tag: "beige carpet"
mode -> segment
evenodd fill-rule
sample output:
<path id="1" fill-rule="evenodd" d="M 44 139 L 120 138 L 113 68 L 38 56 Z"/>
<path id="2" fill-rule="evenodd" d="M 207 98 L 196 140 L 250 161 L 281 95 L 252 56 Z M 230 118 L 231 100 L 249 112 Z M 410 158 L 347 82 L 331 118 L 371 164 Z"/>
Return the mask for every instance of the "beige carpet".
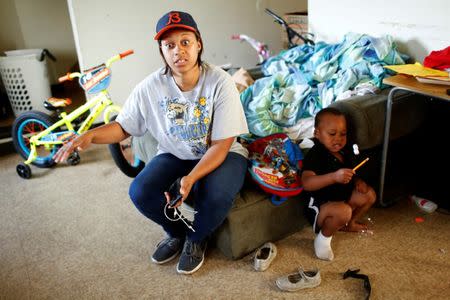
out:
<path id="1" fill-rule="evenodd" d="M 332 263 L 314 259 L 312 244 L 313 233 L 309 227 L 285 239 L 276 242 L 279 254 L 269 269 L 262 273 L 253 272 L 250 255 L 238 261 L 229 261 L 216 249 L 209 249 L 204 266 L 190 277 L 176 274 L 176 261 L 160 266 L 152 264 L 148 258 L 154 246 L 163 236 L 161 229 L 140 215 L 129 200 L 127 193 L 131 179 L 122 174 L 115 166 L 105 146 L 96 145 L 81 154 L 82 160 L 78 166 L 59 165 L 51 170 L 32 167 L 33 177 L 28 181 L 16 176 L 15 167 L 21 160 L 17 154 L 0 155 L 0 299 L 364 299 L 363 281 L 350 278 L 343 281 L 342 273 L 350 267 L 360 268 L 362 273 L 369 275 L 372 286 L 372 299 L 450 299 L 450 216 L 436 212 L 430 215 L 422 215 L 409 201 L 405 200 L 388 209 L 373 208 L 368 215 L 373 222 L 374 236 L 347 233 L 338 233 L 332 243 L 336 258 Z M 316 266 L 321 270 L 322 282 L 318 288 L 291 293 L 279 291 L 274 283 L 276 278 L 296 270 L 299 266 L 308 267 Z M 424 216 L 424 223 L 415 223 L 416 216 Z"/>

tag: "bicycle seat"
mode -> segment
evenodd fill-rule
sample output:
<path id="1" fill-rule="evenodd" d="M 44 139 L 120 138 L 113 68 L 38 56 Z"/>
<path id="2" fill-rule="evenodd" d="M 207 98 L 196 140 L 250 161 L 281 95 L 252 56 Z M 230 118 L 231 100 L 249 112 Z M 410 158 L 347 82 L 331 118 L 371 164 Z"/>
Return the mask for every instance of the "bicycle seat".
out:
<path id="1" fill-rule="evenodd" d="M 61 108 L 65 107 L 71 104 L 72 102 L 70 98 L 62 98 L 50 97 L 50 98 L 44 101 L 44 107 L 49 110 L 54 111 Z"/>

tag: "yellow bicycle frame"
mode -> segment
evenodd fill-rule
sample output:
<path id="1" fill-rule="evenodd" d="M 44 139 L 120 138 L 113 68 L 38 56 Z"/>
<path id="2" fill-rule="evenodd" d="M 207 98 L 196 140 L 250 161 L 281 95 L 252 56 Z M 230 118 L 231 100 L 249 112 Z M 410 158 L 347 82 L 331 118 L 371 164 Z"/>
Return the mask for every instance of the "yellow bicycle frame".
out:
<path id="1" fill-rule="evenodd" d="M 47 148 L 50 148 L 55 145 L 62 144 L 63 140 L 57 141 L 40 141 L 41 138 L 49 134 L 54 130 L 65 125 L 69 131 L 75 132 L 79 135 L 89 130 L 93 123 L 102 112 L 105 111 L 103 117 L 105 124 L 109 123 L 111 112 L 120 112 L 121 108 L 113 103 L 108 92 L 104 90 L 67 115 L 64 111 L 60 115 L 60 119 L 52 125 L 43 131 L 35 135 L 30 138 L 30 148 L 31 150 L 27 160 L 23 163 L 30 164 L 37 158 L 37 151 L 36 147 L 43 145 Z M 91 108 L 94 108 L 83 122 L 77 131 L 75 131 L 72 122 Z"/>

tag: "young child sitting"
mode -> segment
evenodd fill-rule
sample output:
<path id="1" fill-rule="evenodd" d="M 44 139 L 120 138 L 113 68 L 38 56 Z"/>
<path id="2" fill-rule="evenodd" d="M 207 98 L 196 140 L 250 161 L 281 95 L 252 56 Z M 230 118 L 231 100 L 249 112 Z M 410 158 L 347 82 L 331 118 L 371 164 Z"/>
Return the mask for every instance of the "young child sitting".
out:
<path id="1" fill-rule="evenodd" d="M 346 147 L 347 141 L 347 122 L 343 113 L 336 109 L 328 107 L 318 112 L 315 118 L 314 131 L 314 145 L 307 154 L 303 162 L 303 169 L 302 178 L 304 190 L 310 199 L 306 210 L 307 218 L 313 226 L 313 230 L 317 235 L 314 241 L 315 254 L 318 258 L 326 260 L 333 260 L 334 256 L 331 246 L 331 240 L 334 233 L 339 230 L 355 232 L 367 229 L 367 225 L 358 221 L 376 201 L 376 194 L 371 186 L 356 176 L 353 169 L 359 161 L 356 161 L 350 147 Z"/>

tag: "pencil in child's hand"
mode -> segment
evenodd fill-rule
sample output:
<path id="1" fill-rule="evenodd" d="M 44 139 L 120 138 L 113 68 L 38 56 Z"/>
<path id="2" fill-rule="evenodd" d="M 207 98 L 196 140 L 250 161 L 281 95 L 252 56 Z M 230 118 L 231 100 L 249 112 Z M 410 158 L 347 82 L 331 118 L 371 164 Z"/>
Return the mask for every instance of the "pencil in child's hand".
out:
<path id="1" fill-rule="evenodd" d="M 353 168 L 353 170 L 354 172 L 369 160 L 369 157 L 367 157 L 367 158 L 363 160 L 363 161 Z"/>

